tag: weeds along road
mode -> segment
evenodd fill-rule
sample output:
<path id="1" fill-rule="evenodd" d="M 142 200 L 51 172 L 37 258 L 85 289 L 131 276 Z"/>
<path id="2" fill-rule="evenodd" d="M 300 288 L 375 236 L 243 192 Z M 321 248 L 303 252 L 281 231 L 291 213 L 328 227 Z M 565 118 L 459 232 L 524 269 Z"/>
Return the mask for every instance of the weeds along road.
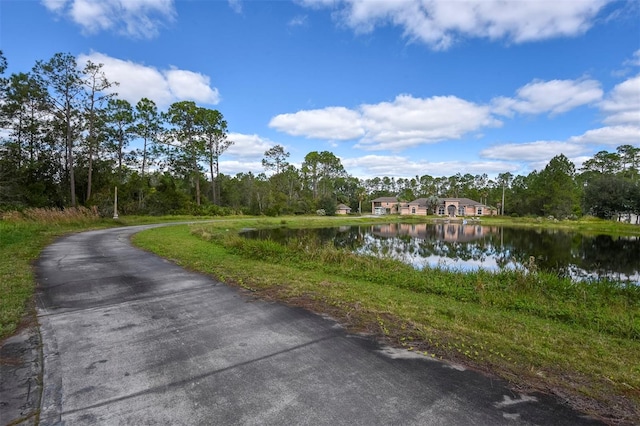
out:
<path id="1" fill-rule="evenodd" d="M 437 425 L 595 424 L 552 398 L 539 395 L 522 395 L 509 390 L 503 383 L 447 363 L 437 362 L 410 352 L 386 348 L 365 337 L 346 334 L 335 322 L 305 311 L 271 302 L 260 301 L 205 276 L 189 272 L 165 260 L 130 246 L 129 236 L 149 226 L 87 232 L 64 237 L 45 249 L 36 265 L 38 314 L 43 344 L 44 371 L 40 421 L 44 425 L 56 424 L 287 425 L 379 425 L 396 424 Z"/>

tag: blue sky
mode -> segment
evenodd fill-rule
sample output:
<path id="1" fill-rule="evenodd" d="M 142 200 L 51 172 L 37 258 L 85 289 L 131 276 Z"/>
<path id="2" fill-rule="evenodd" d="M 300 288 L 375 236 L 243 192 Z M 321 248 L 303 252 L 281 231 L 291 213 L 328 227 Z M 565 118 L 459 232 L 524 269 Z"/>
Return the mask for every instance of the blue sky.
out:
<path id="1" fill-rule="evenodd" d="M 621 144 L 640 146 L 640 4 L 636 1 L 578 0 L 307 0 L 285 1 L 239 0 L 2 0 L 0 7 L 0 47 L 9 63 L 8 73 L 29 71 L 37 60 L 47 60 L 57 52 L 72 53 L 81 65 L 87 60 L 102 64 L 108 79 L 119 82 L 118 95 L 134 104 L 142 97 L 152 98 L 162 110 L 174 101 L 193 100 L 201 106 L 220 110 L 227 120 L 233 145 L 221 158 L 221 172 L 232 175 L 241 172 L 263 172 L 261 161 L 266 150 L 279 143 L 291 154 L 289 161 L 299 167 L 308 152 L 329 150 L 340 158 L 348 173 L 359 178 L 382 177 L 449 176 L 459 172 L 494 176 L 505 171 L 521 175 L 544 167 L 553 156 L 563 153 L 578 166 L 600 150 L 614 151 Z"/>

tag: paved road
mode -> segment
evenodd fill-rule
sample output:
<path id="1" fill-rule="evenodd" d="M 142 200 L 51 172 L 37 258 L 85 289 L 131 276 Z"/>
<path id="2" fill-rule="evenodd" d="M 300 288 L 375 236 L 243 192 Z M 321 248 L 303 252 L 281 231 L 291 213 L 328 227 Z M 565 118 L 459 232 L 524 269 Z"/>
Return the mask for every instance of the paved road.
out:
<path id="1" fill-rule="evenodd" d="M 353 425 L 402 424 L 437 425 L 590 424 L 594 423 L 548 397 L 515 394 L 500 382 L 470 371 L 406 352 L 383 347 L 366 338 L 347 334 L 335 322 L 307 312 L 275 303 L 252 300 L 239 291 L 202 275 L 188 272 L 170 262 L 132 247 L 128 238 L 145 226 L 87 232 L 66 237 L 45 249 L 37 265 L 38 313 L 44 347 L 44 384 L 40 424 L 219 425 Z"/>

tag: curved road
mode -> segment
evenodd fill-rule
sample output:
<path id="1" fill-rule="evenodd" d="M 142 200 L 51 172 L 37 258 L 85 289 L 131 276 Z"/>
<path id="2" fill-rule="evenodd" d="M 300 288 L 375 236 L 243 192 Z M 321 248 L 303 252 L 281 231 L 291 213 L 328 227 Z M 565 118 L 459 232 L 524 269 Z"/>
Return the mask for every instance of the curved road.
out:
<path id="1" fill-rule="evenodd" d="M 406 352 L 382 347 L 369 339 L 347 334 L 331 320 L 300 310 L 269 302 L 257 301 L 206 276 L 187 271 L 163 259 L 130 246 L 129 237 L 147 226 L 85 232 L 62 238 L 44 250 L 36 266 L 38 285 L 38 313 L 44 348 L 44 370 L 41 424 L 216 425 L 358 425 L 396 424 L 436 425 L 595 424 L 551 398 L 535 395 L 520 395 L 509 390 L 503 383 L 464 369 Z"/>

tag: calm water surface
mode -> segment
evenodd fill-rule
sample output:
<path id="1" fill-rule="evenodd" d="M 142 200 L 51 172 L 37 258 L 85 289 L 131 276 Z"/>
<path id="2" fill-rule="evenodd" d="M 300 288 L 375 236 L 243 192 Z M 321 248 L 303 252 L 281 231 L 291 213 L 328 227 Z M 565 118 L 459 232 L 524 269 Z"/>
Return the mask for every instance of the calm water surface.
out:
<path id="1" fill-rule="evenodd" d="M 640 237 L 613 237 L 606 235 L 595 236 L 557 230 L 485 226 L 473 223 L 399 224 L 394 223 L 363 226 L 350 226 L 335 228 L 309 229 L 281 229 L 247 231 L 243 235 L 250 238 L 270 239 L 283 242 L 290 238 L 316 238 L 323 242 L 331 242 L 337 247 L 346 248 L 358 253 L 393 257 L 420 268 L 427 266 L 434 267 L 444 267 L 459 270 L 517 268 L 529 263 L 532 255 L 538 268 L 576 279 L 607 277 L 622 281 L 640 284 Z"/>

